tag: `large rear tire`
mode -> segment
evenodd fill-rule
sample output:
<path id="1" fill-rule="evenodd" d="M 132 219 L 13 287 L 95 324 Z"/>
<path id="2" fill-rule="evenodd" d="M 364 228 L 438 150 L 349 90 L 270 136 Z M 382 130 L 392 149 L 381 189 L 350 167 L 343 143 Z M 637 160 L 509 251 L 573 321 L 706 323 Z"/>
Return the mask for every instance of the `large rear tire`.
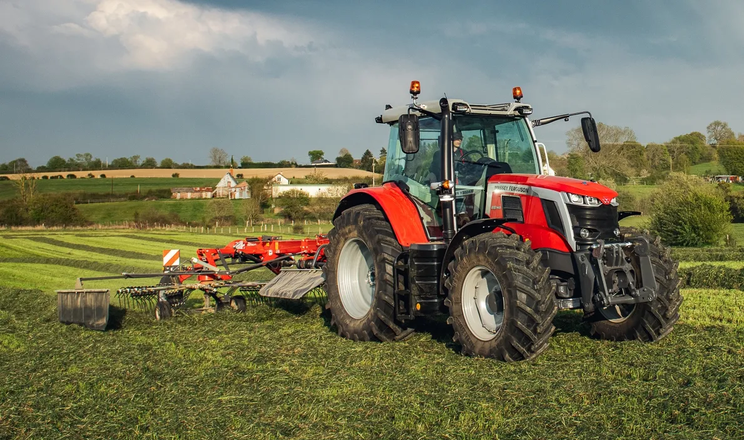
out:
<path id="1" fill-rule="evenodd" d="M 505 361 L 516 361 L 533 359 L 547 349 L 550 337 L 555 329 L 552 322 L 557 310 L 553 295 L 553 289 L 549 281 L 549 270 L 541 264 L 539 254 L 534 252 L 518 235 L 492 234 L 488 233 L 476 236 L 465 241 L 455 253 L 454 258 L 449 264 L 445 286 L 448 292 L 446 303 L 450 310 L 449 322 L 454 328 L 454 341 L 460 343 L 464 354 L 494 358 Z"/>
<path id="2" fill-rule="evenodd" d="M 661 245 L 659 238 L 643 234 L 650 244 L 649 251 L 653 268 L 655 279 L 659 289 L 656 299 L 651 302 L 619 307 L 612 306 L 607 308 L 598 310 L 591 318 L 591 334 L 598 338 L 616 341 L 627 340 L 639 340 L 647 342 L 654 342 L 669 334 L 679 318 L 679 308 L 683 299 L 679 287 L 680 282 L 677 270 L 678 264 L 672 260 L 668 249 Z"/>
<path id="3" fill-rule="evenodd" d="M 336 326 L 338 334 L 349 339 L 366 341 L 375 340 L 384 341 L 399 340 L 409 335 L 412 331 L 404 328 L 402 324 L 395 321 L 393 270 L 394 259 L 401 251 L 401 247 L 396 238 L 389 223 L 378 209 L 372 205 L 366 204 L 353 207 L 343 212 L 334 222 L 334 227 L 328 234 L 329 244 L 325 251 L 327 262 L 324 267 L 328 297 L 327 307 L 331 313 L 331 324 Z"/>

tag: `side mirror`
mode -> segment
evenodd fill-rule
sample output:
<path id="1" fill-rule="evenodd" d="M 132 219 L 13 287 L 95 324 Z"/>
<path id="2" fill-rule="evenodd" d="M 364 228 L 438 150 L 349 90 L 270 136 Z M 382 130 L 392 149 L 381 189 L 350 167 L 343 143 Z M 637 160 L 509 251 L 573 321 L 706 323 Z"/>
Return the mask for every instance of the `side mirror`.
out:
<path id="1" fill-rule="evenodd" d="M 595 121 L 592 117 L 585 117 L 581 119 L 581 124 L 584 137 L 589 147 L 592 152 L 599 152 L 601 147 L 597 128 Z"/>
<path id="2" fill-rule="evenodd" d="M 414 154 L 418 152 L 420 140 L 419 121 L 418 115 L 411 114 L 400 115 L 398 123 L 399 131 L 399 138 L 401 145 L 402 151 L 407 154 Z"/>

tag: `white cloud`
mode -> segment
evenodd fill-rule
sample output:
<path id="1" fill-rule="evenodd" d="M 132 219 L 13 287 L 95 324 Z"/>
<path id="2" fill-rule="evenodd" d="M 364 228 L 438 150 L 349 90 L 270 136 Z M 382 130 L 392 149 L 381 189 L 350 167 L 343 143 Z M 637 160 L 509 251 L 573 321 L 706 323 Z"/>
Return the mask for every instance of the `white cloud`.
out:
<path id="1" fill-rule="evenodd" d="M 173 0 L 71 0 L 55 3 L 54 7 L 48 8 L 49 2 L 40 0 L 26 0 L 0 3 L 0 31 L 11 37 L 12 44 L 41 55 L 56 51 L 58 46 L 65 43 L 68 50 L 79 49 L 86 52 L 91 65 L 108 70 L 122 69 L 165 70 L 181 67 L 195 56 L 206 54 L 217 56 L 221 54 L 238 55 L 250 61 L 259 62 L 266 60 L 280 48 L 287 54 L 299 56 L 307 52 L 308 46 L 317 46 L 326 40 L 325 32 L 288 18 L 280 18 L 248 11 L 230 11 L 193 5 Z M 60 39 L 81 37 L 89 41 L 60 41 Z M 107 50 L 94 50 L 102 45 L 106 45 Z"/>

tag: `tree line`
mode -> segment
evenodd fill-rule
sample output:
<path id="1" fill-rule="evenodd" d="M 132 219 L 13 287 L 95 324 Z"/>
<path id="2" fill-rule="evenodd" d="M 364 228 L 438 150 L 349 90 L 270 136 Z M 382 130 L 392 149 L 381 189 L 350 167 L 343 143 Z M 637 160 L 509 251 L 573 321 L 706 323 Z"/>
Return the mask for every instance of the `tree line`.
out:
<path id="1" fill-rule="evenodd" d="M 549 150 L 548 157 L 552 168 L 560 175 L 584 179 L 611 179 L 621 184 L 638 177 L 642 183 L 653 184 L 664 180 L 672 172 L 689 172 L 691 166 L 715 161 L 719 161 L 727 173 L 734 175 L 744 175 L 744 134 L 736 135 L 726 122 L 714 121 L 707 126 L 707 136 L 699 132 L 693 132 L 677 136 L 665 143 L 651 143 L 644 145 L 639 143 L 633 130 L 629 128 L 598 123 L 598 131 L 603 149 L 598 153 L 590 152 L 579 126 L 567 132 L 568 153 L 563 156 Z"/>
<path id="2" fill-rule="evenodd" d="M 338 155 L 335 159 L 335 163 L 338 168 L 354 168 L 373 172 L 382 173 L 385 166 L 387 152 L 386 148 L 382 147 L 379 153 L 379 158 L 375 158 L 372 152 L 368 148 L 357 162 L 347 148 L 342 148 Z M 333 163 L 325 158 L 325 152 L 322 150 L 311 150 L 307 153 L 311 163 L 324 160 Z"/>

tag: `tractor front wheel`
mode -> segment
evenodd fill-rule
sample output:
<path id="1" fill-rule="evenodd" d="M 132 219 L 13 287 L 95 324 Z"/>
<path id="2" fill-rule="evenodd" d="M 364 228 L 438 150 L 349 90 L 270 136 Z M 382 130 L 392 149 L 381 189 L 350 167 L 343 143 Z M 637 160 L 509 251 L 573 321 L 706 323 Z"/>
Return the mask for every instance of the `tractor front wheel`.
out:
<path id="1" fill-rule="evenodd" d="M 393 267 L 395 256 L 401 252 L 401 247 L 383 213 L 372 205 L 366 204 L 351 208 L 343 212 L 334 222 L 334 227 L 329 233 L 329 244 L 325 251 L 327 262 L 324 267 L 328 297 L 327 308 L 331 311 L 332 319 L 331 324 L 335 325 L 339 334 L 349 339 L 367 341 L 373 340 L 388 341 L 401 339 L 412 333 L 395 320 L 393 301 L 394 296 Z"/>
<path id="2" fill-rule="evenodd" d="M 672 331 L 674 325 L 679 318 L 679 308 L 683 299 L 679 289 L 680 280 L 677 271 L 677 263 L 671 259 L 668 249 L 662 246 L 659 238 L 645 235 L 650 245 L 649 250 L 655 278 L 658 288 L 656 299 L 647 303 L 616 306 L 612 306 L 599 310 L 591 316 L 591 334 L 598 338 L 617 341 L 624 340 L 639 340 L 647 342 L 652 342 L 661 339 Z"/>
<path id="3" fill-rule="evenodd" d="M 448 275 L 444 284 L 449 294 L 445 302 L 450 310 L 449 323 L 453 325 L 455 342 L 460 342 L 464 354 L 494 358 L 505 361 L 530 360 L 546 350 L 554 328 L 552 321 L 557 311 L 549 278 L 549 270 L 540 263 L 540 255 L 536 253 L 516 233 L 509 236 L 502 233 L 491 234 L 487 233 L 466 240 L 456 252 L 448 267 Z"/>

